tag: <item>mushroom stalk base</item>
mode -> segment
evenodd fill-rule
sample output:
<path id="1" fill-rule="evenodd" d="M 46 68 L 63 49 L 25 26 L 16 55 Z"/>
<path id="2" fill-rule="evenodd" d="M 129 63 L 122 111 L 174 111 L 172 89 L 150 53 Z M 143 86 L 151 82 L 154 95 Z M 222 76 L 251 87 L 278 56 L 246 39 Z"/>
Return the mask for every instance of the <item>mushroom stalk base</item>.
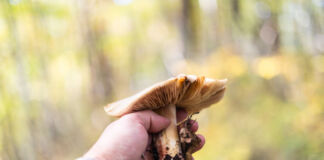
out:
<path id="1" fill-rule="evenodd" d="M 181 150 L 181 146 L 177 129 L 176 108 L 175 104 L 171 104 L 165 107 L 162 107 L 156 111 L 159 114 L 167 118 L 171 121 L 170 125 L 167 128 L 156 135 L 153 136 L 153 142 L 157 151 L 159 160 L 184 160 Z"/>

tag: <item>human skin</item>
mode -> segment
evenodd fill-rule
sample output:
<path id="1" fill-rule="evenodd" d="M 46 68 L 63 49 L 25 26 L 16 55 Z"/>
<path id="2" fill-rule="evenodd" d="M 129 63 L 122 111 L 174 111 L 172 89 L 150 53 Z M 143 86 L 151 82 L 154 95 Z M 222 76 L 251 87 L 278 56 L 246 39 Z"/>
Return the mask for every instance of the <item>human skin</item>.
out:
<path id="1" fill-rule="evenodd" d="M 142 160 L 141 156 L 144 156 L 145 160 L 152 160 L 150 153 L 146 151 L 151 142 L 151 133 L 157 133 L 166 128 L 171 123 L 168 119 L 157 114 L 149 110 L 131 113 L 126 115 L 108 125 L 100 137 L 97 141 L 91 148 L 83 157 L 86 158 L 92 158 L 96 160 L 112 160 L 110 159 L 119 160 Z M 188 115 L 182 110 L 177 110 L 177 121 L 179 122 L 185 119 Z M 198 129 L 198 122 L 191 120 L 190 122 L 192 125 L 191 130 L 195 133 Z M 201 139 L 201 143 L 199 149 L 197 150 L 201 149 L 205 142 L 205 138 L 201 135 L 197 135 Z"/>

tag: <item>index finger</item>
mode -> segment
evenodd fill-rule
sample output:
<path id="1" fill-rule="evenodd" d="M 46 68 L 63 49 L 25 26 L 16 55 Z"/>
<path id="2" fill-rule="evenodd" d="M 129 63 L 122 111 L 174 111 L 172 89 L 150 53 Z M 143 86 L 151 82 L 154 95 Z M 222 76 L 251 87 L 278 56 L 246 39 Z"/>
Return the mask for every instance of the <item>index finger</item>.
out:
<path id="1" fill-rule="evenodd" d="M 188 114 L 185 110 L 177 108 L 176 114 L 177 118 L 177 122 L 181 122 L 187 118 Z"/>

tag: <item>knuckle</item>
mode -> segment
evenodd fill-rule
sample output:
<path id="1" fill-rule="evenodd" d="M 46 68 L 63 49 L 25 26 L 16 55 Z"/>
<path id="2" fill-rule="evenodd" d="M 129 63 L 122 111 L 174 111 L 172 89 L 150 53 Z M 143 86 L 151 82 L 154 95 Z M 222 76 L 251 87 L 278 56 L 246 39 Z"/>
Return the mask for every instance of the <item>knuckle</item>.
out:
<path id="1" fill-rule="evenodd" d="M 139 114 L 133 113 L 129 113 L 131 114 L 128 114 L 122 117 L 122 120 L 132 122 L 140 122 L 141 120 L 141 118 Z"/>

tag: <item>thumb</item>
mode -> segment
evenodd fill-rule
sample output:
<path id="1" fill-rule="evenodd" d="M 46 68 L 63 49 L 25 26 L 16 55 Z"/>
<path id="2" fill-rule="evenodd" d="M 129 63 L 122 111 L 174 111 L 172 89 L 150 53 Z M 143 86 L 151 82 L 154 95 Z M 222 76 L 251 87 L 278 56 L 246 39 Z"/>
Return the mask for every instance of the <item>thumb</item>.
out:
<path id="1" fill-rule="evenodd" d="M 150 110 L 145 110 L 147 111 L 141 111 L 132 113 L 127 115 L 129 118 L 132 117 L 131 119 L 136 123 L 140 123 L 148 132 L 155 133 L 160 131 L 166 128 L 170 124 L 170 120 L 162 116 L 161 116 Z"/>

